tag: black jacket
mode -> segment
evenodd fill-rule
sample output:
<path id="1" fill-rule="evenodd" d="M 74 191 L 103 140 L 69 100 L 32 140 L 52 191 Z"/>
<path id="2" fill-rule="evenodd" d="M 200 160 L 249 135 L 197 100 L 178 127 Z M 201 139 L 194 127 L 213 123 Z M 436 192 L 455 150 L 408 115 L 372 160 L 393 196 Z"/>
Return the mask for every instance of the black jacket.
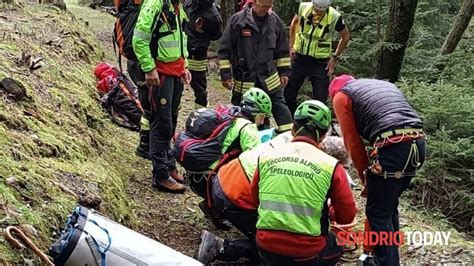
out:
<path id="1" fill-rule="evenodd" d="M 270 91 L 281 87 L 279 76 L 288 75 L 289 73 L 290 62 L 287 37 L 282 22 L 276 13 L 272 11 L 267 15 L 263 23 L 262 31 L 259 28 L 252 14 L 251 8 L 247 7 L 245 9 L 233 15 L 230 20 L 223 34 L 218 52 L 220 72 L 222 80 L 227 80 L 233 77 L 237 81 L 260 84 L 264 90 Z"/>

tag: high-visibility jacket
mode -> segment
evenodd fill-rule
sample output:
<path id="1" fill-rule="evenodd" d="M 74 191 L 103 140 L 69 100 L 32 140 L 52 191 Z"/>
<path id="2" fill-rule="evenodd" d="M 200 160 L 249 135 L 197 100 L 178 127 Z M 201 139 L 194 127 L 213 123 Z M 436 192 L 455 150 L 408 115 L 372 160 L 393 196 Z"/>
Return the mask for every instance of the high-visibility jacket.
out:
<path id="1" fill-rule="evenodd" d="M 330 6 L 317 25 L 313 24 L 313 4 L 310 2 L 304 2 L 300 4 L 298 13 L 300 28 L 296 35 L 295 46 L 296 53 L 322 59 L 330 57 L 332 50 L 332 42 L 336 32 L 335 28 L 337 22 L 341 15 L 338 11 L 331 7 Z"/>
<path id="2" fill-rule="evenodd" d="M 327 226 L 321 226 L 323 219 L 329 219 L 322 214 L 328 197 L 334 171 L 338 161 L 310 144 L 303 142 L 293 142 L 288 144 L 280 146 L 277 152 L 273 151 L 266 152 L 260 156 L 258 165 L 259 171 L 258 194 L 259 200 L 257 229 L 276 230 L 311 236 L 327 235 Z"/>
<path id="3" fill-rule="evenodd" d="M 261 144 L 254 148 L 246 151 L 240 154 L 239 157 L 233 160 L 221 168 L 218 173 L 218 179 L 223 192 L 232 203 L 239 208 L 255 210 L 255 208 L 251 206 L 250 191 L 250 183 L 256 170 L 259 156 L 264 152 L 288 143 L 292 140 L 292 135 L 290 131 L 287 132 L 280 134 L 267 143 Z"/>
<path id="4" fill-rule="evenodd" d="M 221 148 L 222 155 L 235 149 L 245 151 L 249 150 L 255 147 L 261 143 L 258 133 L 258 129 L 256 125 L 247 119 L 238 117 L 231 124 L 223 141 Z M 215 168 L 219 162 L 219 160 L 210 165 L 210 170 Z"/>
<path id="5" fill-rule="evenodd" d="M 187 58 L 187 37 L 183 30 L 182 26 L 188 19 L 181 3 L 174 5 L 171 0 L 145 0 L 142 4 L 135 28 L 132 42 L 135 54 L 144 73 L 149 72 L 155 68 L 155 59 L 166 63 L 170 62 L 174 62 L 181 58 Z M 157 49 L 157 58 L 152 57 L 151 49 Z M 158 25 L 162 25 L 158 30 L 154 27 Z M 156 40 L 157 44 L 151 43 Z"/>

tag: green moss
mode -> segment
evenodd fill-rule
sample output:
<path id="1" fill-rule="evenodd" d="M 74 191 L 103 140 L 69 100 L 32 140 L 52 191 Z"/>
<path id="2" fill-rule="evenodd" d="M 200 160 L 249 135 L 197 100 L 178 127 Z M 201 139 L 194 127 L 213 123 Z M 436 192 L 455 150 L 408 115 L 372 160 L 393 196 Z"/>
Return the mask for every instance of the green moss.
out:
<path id="1" fill-rule="evenodd" d="M 112 125 L 101 107 L 95 88 L 95 79 L 92 72 L 94 65 L 100 61 L 104 53 L 92 30 L 70 13 L 36 5 L 20 7 L 9 11 L 7 16 L 16 19 L 5 21 L 0 32 L 17 28 L 18 32 L 8 31 L 10 38 L 0 39 L 0 78 L 13 77 L 24 84 L 31 99 L 25 102 L 16 102 L 4 98 L 0 100 L 0 203 L 9 213 L 8 224 L 28 224 L 35 228 L 39 235 L 32 240 L 44 251 L 51 243 L 50 235 L 61 228 L 81 195 L 96 195 L 102 198 L 101 210 L 112 218 L 133 228 L 138 224 L 132 209 L 137 207 L 124 190 L 128 176 L 143 174 L 138 170 L 144 168 L 132 152 L 137 139 L 136 134 Z M 0 257 L 8 263 L 23 263 L 21 255 L 31 258 L 30 252 L 19 254 L 0 238 Z M 15 62 L 26 51 L 34 57 L 42 57 L 45 65 L 31 75 L 26 67 Z M 61 36 L 65 32 L 69 32 L 63 39 L 61 49 L 47 45 L 47 41 Z M 4 209 L 0 207 L 0 219 L 6 216 Z M 10 177 L 14 177 L 14 183 L 5 181 Z M 114 20 L 111 16 L 109 21 L 100 22 L 105 24 Z M 123 162 L 134 162 L 134 167 Z M 4 9 L 0 8 L 0 15 L 4 15 Z M 20 21 L 36 21 L 25 24 Z"/>

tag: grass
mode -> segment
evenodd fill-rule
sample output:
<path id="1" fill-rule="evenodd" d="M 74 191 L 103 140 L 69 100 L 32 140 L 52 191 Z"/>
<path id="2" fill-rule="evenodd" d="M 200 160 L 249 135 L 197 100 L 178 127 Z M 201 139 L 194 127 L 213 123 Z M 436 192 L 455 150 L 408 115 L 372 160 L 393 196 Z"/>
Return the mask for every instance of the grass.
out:
<path id="1" fill-rule="evenodd" d="M 102 200 L 101 210 L 112 218 L 133 228 L 137 223 L 133 212 L 134 204 L 125 190 L 127 176 L 140 175 L 141 164 L 131 152 L 138 140 L 136 134 L 114 126 L 100 107 L 92 71 L 95 64 L 105 59 L 105 53 L 93 31 L 85 25 L 84 21 L 67 12 L 51 7 L 36 5 L 14 6 L 0 5 L 0 14 L 8 18 L 0 28 L 0 34 L 7 37 L 0 40 L 0 78 L 12 77 L 25 85 L 30 100 L 18 103 L 4 95 L 0 101 L 0 185 L 0 216 L 4 225 L 31 225 L 39 234 L 31 238 L 44 251 L 51 243 L 50 237 L 61 230 L 67 216 L 73 209 L 79 197 L 87 195 L 101 196 Z M 9 263 L 23 263 L 21 254 L 26 258 L 30 257 L 29 253 L 14 250 L 0 237 L 0 258 Z M 28 66 L 17 63 L 23 51 L 35 57 L 42 57 L 45 65 L 34 72 L 29 72 Z M 100 21 L 103 25 L 89 23 L 98 26 L 111 25 L 107 16 L 98 20 L 98 12 L 87 12 L 94 21 Z M 53 47 L 46 44 L 49 40 L 62 37 L 62 47 Z"/>

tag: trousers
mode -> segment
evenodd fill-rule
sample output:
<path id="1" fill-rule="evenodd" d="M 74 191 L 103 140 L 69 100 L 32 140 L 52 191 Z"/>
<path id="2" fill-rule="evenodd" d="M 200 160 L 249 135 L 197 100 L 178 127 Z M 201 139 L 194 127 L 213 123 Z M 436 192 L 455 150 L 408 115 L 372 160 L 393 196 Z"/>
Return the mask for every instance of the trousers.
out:
<path id="1" fill-rule="evenodd" d="M 404 176 L 398 179 L 392 177 L 386 179 L 382 176 L 374 174 L 368 171 L 366 184 L 367 188 L 367 202 L 365 212 L 369 223 L 370 231 L 377 232 L 394 232 L 399 231 L 399 214 L 398 210 L 399 198 L 404 191 L 408 188 L 413 176 L 411 175 Z M 417 145 L 418 155 L 417 161 L 422 165 L 425 159 L 425 140 L 421 138 L 413 141 L 408 141 L 399 143 L 380 148 L 378 153 L 379 155 L 378 160 L 382 167 L 382 171 L 393 172 L 402 171 L 406 164 L 405 172 L 410 173 L 414 173 L 417 167 L 410 162 L 407 166 L 407 161 L 411 162 L 413 158 L 410 158 L 410 149 L 413 143 Z M 393 245 L 379 245 L 374 247 L 375 261 L 382 265 L 398 265 L 400 264 L 398 247 Z"/>
<path id="2" fill-rule="evenodd" d="M 317 59 L 315 58 L 297 53 L 292 63 L 288 84 L 284 91 L 285 100 L 292 114 L 294 114 L 297 107 L 297 97 L 305 79 L 308 77 L 312 86 L 312 98 L 327 104 L 329 83 L 329 79 L 326 68 L 327 66 L 326 60 Z"/>

